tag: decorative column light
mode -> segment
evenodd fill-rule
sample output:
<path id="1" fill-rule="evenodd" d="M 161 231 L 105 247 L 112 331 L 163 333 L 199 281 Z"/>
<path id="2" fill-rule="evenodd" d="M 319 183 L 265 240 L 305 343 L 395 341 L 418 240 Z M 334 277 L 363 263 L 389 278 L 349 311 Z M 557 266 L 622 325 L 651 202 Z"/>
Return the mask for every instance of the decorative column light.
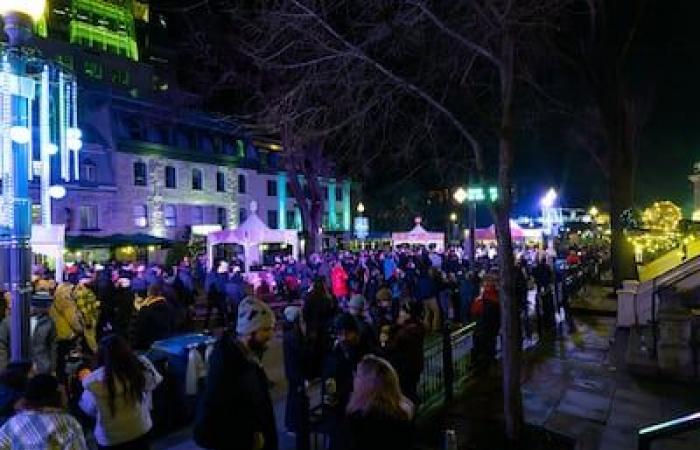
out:
<path id="1" fill-rule="evenodd" d="M 76 85 L 72 77 L 53 64 L 36 56 L 36 51 L 28 47 L 31 41 L 34 21 L 42 16 L 45 8 L 45 0 L 1 0 L 0 13 L 3 17 L 9 45 L 0 51 L 0 171 L 3 192 L 0 198 L 0 283 L 11 295 L 10 356 L 13 361 L 29 359 L 29 309 L 31 289 L 30 277 L 32 260 L 30 247 L 31 229 L 31 198 L 29 192 L 29 181 L 33 178 L 36 167 L 41 180 L 42 225 L 51 225 L 50 199 L 65 196 L 65 187 L 52 184 L 52 164 L 59 164 L 63 182 L 77 179 L 78 152 L 82 146 L 82 137 L 77 127 Z M 67 151 L 72 151 L 77 172 L 70 176 L 70 162 L 66 157 Z M 50 107 L 53 98 L 57 113 L 52 115 Z M 34 148 L 38 148 L 39 160 L 34 160 Z M 67 136 L 71 137 L 69 149 L 64 143 Z"/>

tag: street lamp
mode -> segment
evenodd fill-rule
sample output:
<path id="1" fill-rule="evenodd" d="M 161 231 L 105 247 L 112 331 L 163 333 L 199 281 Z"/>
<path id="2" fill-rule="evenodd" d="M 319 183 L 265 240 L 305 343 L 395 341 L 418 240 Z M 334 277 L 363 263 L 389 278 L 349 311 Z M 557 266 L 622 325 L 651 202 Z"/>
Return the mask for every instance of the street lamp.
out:
<path id="1" fill-rule="evenodd" d="M 554 235 L 555 212 L 553 207 L 557 198 L 557 192 L 551 187 L 540 200 L 540 204 L 542 208 L 543 230 L 545 237 L 545 241 L 547 245 L 547 252 L 550 257 L 555 253 L 554 248 Z"/>
<path id="2" fill-rule="evenodd" d="M 453 212 L 450 215 L 450 221 L 454 223 L 457 221 L 457 214 Z"/>
<path id="3" fill-rule="evenodd" d="M 365 211 L 365 207 L 363 203 L 361 202 L 359 202 L 356 209 L 357 209 L 358 214 L 361 216 Z"/>
<path id="4" fill-rule="evenodd" d="M 73 79 L 50 63 L 37 58 L 32 50 L 24 48 L 32 36 L 33 22 L 42 16 L 46 2 L 42 0 L 0 0 L 0 13 L 4 18 L 4 30 L 8 37 L 8 45 L 0 62 L 0 104 L 5 105 L 0 111 L 0 174 L 4 190 L 0 199 L 0 282 L 11 298 L 10 337 L 10 356 L 13 361 L 29 359 L 29 311 L 31 287 L 31 198 L 29 192 L 29 182 L 34 176 L 34 166 L 40 164 L 42 219 L 43 225 L 51 225 L 50 199 L 65 196 L 65 187 L 51 185 L 51 156 L 55 155 L 54 162 L 60 165 L 62 181 L 77 179 L 79 166 L 78 152 L 82 144 L 82 137 L 77 127 L 77 87 Z M 33 161 L 35 152 L 41 156 L 41 161 Z M 71 177 L 71 164 L 75 171 Z"/>

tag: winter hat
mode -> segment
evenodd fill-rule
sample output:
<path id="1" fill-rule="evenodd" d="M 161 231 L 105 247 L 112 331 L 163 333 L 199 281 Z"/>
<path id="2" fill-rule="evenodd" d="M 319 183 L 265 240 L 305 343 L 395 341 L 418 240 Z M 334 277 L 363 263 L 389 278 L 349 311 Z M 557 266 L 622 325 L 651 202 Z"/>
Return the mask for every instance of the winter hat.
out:
<path id="1" fill-rule="evenodd" d="M 289 306 L 285 308 L 283 313 L 285 318 L 287 321 L 292 323 L 298 321 L 301 316 L 301 308 L 297 306 Z"/>
<path id="2" fill-rule="evenodd" d="M 365 303 L 365 299 L 362 295 L 358 294 L 353 294 L 348 303 L 348 305 L 349 309 L 354 310 L 362 311 L 364 309 Z"/>
<path id="3" fill-rule="evenodd" d="M 251 334 L 259 329 L 268 327 L 272 328 L 275 324 L 275 317 L 273 312 L 268 305 L 251 297 L 246 297 L 239 305 L 238 315 L 236 327 L 236 330 L 239 335 L 246 335 Z"/>
<path id="4" fill-rule="evenodd" d="M 53 300 L 52 296 L 46 292 L 37 292 L 32 295 L 31 302 L 31 306 L 35 308 L 44 308 L 48 309 L 51 305 Z"/>

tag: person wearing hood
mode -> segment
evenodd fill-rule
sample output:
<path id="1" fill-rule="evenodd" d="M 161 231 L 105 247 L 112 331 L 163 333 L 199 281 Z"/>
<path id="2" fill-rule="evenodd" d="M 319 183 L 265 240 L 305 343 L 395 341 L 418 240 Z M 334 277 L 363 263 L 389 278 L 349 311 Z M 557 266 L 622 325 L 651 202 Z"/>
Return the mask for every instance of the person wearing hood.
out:
<path id="1" fill-rule="evenodd" d="M 31 357 L 35 373 L 54 373 L 56 369 L 56 328 L 48 313 L 52 300 L 51 296 L 43 292 L 33 294 L 31 301 L 30 336 Z M 10 353 L 10 314 L 0 323 L 0 370 L 5 369 L 8 364 Z"/>
<path id="2" fill-rule="evenodd" d="M 73 416 L 65 412 L 63 398 L 58 381 L 55 377 L 45 374 L 39 374 L 30 379 L 27 383 L 26 389 L 18 404 L 19 413 L 10 418 L 0 429 L 0 450 L 88 450 L 81 425 Z"/>
<path id="3" fill-rule="evenodd" d="M 57 364 L 57 377 L 62 381 L 65 374 L 65 358 L 76 345 L 84 334 L 84 322 L 75 302 L 72 297 L 73 291 L 73 286 L 69 283 L 62 283 L 56 289 L 53 302 L 49 310 L 49 314 L 55 324 L 56 330 Z"/>
<path id="4" fill-rule="evenodd" d="M 278 450 L 278 438 L 272 402 L 269 390 L 269 380 L 262 366 L 261 359 L 274 332 L 275 320 L 274 313 L 268 305 L 248 296 L 240 303 L 235 333 L 228 329 L 217 342 L 209 359 L 209 367 L 203 395 L 197 409 L 194 430 L 194 439 L 196 444 L 205 448 L 217 450 L 237 449 Z"/>
<path id="5" fill-rule="evenodd" d="M 155 284 L 149 287 L 147 296 L 144 300 L 137 296 L 134 305 L 136 313 L 130 324 L 131 331 L 130 336 L 131 345 L 134 350 L 148 350 L 155 341 L 169 337 L 172 332 L 172 322 L 170 309 L 163 295 L 160 284 Z"/>
<path id="6" fill-rule="evenodd" d="M 87 414 L 96 419 L 94 435 L 100 449 L 135 449 L 144 450 L 149 448 L 149 433 L 153 425 L 150 412 L 151 404 L 151 393 L 163 379 L 148 359 L 136 355 L 121 336 L 114 334 L 101 338 L 98 351 L 98 368 L 81 381 L 84 389 L 79 402 L 80 408 Z"/>

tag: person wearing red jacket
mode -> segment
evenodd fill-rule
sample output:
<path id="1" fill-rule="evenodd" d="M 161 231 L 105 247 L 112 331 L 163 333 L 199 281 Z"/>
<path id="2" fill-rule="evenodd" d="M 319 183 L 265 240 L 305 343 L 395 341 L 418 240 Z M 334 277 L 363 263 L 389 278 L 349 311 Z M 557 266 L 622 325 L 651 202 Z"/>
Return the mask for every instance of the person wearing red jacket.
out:
<path id="1" fill-rule="evenodd" d="M 332 292 L 340 304 L 344 305 L 349 294 L 348 281 L 349 277 L 342 265 L 340 261 L 337 261 L 330 272 Z"/>
<path id="2" fill-rule="evenodd" d="M 472 356 L 474 366 L 478 369 L 487 369 L 495 359 L 497 339 L 500 327 L 500 312 L 499 295 L 494 278 L 486 277 L 484 280 L 481 295 L 473 302 L 471 310 L 472 318 L 477 321 L 474 333 L 474 344 Z"/>

